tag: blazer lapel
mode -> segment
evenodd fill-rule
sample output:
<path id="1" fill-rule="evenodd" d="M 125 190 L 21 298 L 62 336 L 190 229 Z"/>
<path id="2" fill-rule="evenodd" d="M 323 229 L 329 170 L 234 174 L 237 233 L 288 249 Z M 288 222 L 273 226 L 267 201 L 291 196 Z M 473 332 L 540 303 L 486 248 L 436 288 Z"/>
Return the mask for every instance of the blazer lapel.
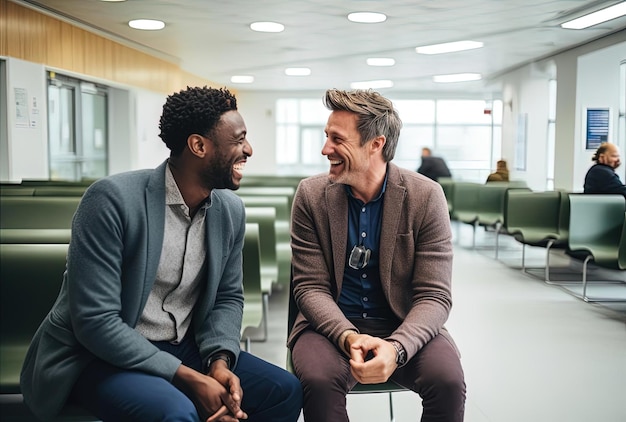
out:
<path id="1" fill-rule="evenodd" d="M 392 174 L 390 174 L 384 196 L 379 252 L 379 272 L 383 289 L 388 290 L 390 284 L 391 272 L 398 229 L 406 193 L 406 189 L 402 186 L 392 182 Z"/>
<path id="2" fill-rule="evenodd" d="M 165 168 L 167 160 L 162 165 L 157 168 L 147 184 L 145 192 L 146 214 L 147 219 L 146 223 L 148 236 L 147 245 L 146 268 L 141 303 L 138 312 L 142 312 L 156 277 L 163 244 L 165 219 Z M 140 314 L 138 314 L 137 319 L 139 318 Z"/>
<path id="3" fill-rule="evenodd" d="M 218 195 L 212 193 L 211 198 L 211 205 L 206 211 L 205 221 L 207 245 L 207 274 L 208 280 L 220 280 L 219 272 L 222 266 L 222 251 L 224 243 L 224 229 L 222 225 L 223 221 L 222 210 L 222 204 Z"/>
<path id="4" fill-rule="evenodd" d="M 326 188 L 326 206 L 328 210 L 329 224 L 329 228 L 331 240 L 331 246 L 333 253 L 334 272 L 337 285 L 337 293 L 341 291 L 346 258 L 346 248 L 348 228 L 348 204 L 347 195 L 343 184 L 333 183 Z"/>

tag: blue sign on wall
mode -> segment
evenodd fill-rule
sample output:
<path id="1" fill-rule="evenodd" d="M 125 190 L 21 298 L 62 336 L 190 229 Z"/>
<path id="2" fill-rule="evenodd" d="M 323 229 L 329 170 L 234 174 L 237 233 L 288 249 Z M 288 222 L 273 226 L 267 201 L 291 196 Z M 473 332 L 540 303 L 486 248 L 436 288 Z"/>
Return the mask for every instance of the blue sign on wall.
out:
<path id="1" fill-rule="evenodd" d="M 587 108 L 586 115 L 586 149 L 590 149 L 594 150 L 598 148 L 602 142 L 608 142 L 610 110 L 607 108 Z"/>

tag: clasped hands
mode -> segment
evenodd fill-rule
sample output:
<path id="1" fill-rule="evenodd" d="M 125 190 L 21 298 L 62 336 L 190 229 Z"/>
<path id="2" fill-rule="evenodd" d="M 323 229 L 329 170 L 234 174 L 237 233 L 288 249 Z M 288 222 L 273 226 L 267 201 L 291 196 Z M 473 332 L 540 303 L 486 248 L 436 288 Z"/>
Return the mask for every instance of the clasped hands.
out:
<path id="1" fill-rule="evenodd" d="M 397 368 L 396 359 L 396 351 L 392 344 L 383 339 L 365 334 L 351 333 L 346 337 L 345 342 L 346 350 L 349 351 L 350 359 L 351 373 L 358 382 L 362 384 L 372 384 L 386 382 Z"/>
<path id="2" fill-rule="evenodd" d="M 230 371 L 225 362 L 220 359 L 212 363 L 208 375 L 203 374 L 183 365 L 179 367 L 174 379 L 174 384 L 190 398 L 194 403 L 202 420 L 209 422 L 236 422 L 242 419 L 247 419 L 247 414 L 240 408 L 243 395 L 239 379 L 234 373 Z"/>

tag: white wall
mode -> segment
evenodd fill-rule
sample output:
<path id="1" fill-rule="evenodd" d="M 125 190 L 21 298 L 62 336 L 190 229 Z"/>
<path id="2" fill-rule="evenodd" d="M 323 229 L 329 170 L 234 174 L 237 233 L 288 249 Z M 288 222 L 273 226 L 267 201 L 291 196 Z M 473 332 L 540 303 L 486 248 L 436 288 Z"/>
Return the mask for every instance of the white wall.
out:
<path id="1" fill-rule="evenodd" d="M 557 68 L 557 110 L 556 119 L 557 123 L 555 157 L 555 188 L 563 189 L 577 192 L 581 191 L 587 169 L 592 165 L 591 158 L 593 151 L 584 151 L 583 146 L 582 117 L 583 107 L 602 105 L 611 107 L 615 114 L 612 130 L 614 137 L 617 132 L 617 112 L 619 108 L 619 66 L 621 61 L 626 60 L 626 29 L 615 34 L 558 55 L 554 57 Z M 624 140 L 612 139 L 624 151 Z M 620 177 L 624 182 L 624 168 L 617 170 Z"/>
<path id="2" fill-rule="evenodd" d="M 540 66 L 536 65 L 530 65 L 509 73 L 503 77 L 503 105 L 502 156 L 509 163 L 510 175 L 511 180 L 524 180 L 531 189 L 540 191 L 546 189 L 547 168 L 547 137 L 549 110 L 549 95 L 548 84 L 553 75 L 552 67 L 549 62 Z M 523 132 L 522 127 L 525 127 L 525 137 Z M 526 124 L 522 123 L 525 118 Z"/>
<path id="3" fill-rule="evenodd" d="M 42 65 L 24 61 L 10 57 L 6 61 L 7 93 L 7 138 L 2 141 L 7 143 L 1 148 L 8 153 L 8 160 L 2 164 L 9 166 L 1 172 L 10 181 L 19 181 L 23 178 L 38 179 L 48 179 L 47 106 L 46 81 L 45 70 Z"/>
<path id="4" fill-rule="evenodd" d="M 502 151 L 504 156 L 513 159 L 512 178 L 525 180 L 532 190 L 545 190 L 548 160 L 547 145 L 548 101 L 549 97 L 548 80 L 556 75 L 557 85 L 555 157 L 554 167 L 555 171 L 554 188 L 581 192 L 586 171 L 590 167 L 592 151 L 583 151 L 582 120 L 583 107 L 594 106 L 610 107 L 614 112 L 613 127 L 613 142 L 617 143 L 623 151 L 626 147 L 624 140 L 614 139 L 617 132 L 617 111 L 619 107 L 619 66 L 621 61 L 626 60 L 626 29 L 612 35 L 535 63 L 520 68 L 501 76 L 504 106 Z M 522 113 L 528 116 L 527 137 L 527 171 L 515 170 L 515 150 L 518 133 L 517 120 Z M 624 182 L 624 168 L 617 170 Z"/>
<path id="5" fill-rule="evenodd" d="M 591 158 L 595 150 L 585 150 L 585 131 L 584 114 L 587 107 L 608 107 L 611 113 L 611 117 L 608 141 L 618 145 L 624 158 L 626 144 L 625 135 L 621 133 L 621 139 L 617 138 L 618 130 L 620 62 L 626 61 L 626 42 L 583 55 L 578 58 L 578 69 L 576 90 L 577 94 L 574 118 L 574 140 L 573 189 L 582 192 L 585 174 L 592 163 Z M 624 183 L 625 165 L 616 170 Z"/>
<path id="6" fill-rule="evenodd" d="M 170 151 L 158 135 L 160 134 L 159 124 L 162 108 L 166 100 L 166 95 L 145 90 L 133 90 L 133 105 L 131 117 L 135 122 L 134 140 L 135 154 L 131 169 L 153 168 L 162 163 L 169 155 Z"/>

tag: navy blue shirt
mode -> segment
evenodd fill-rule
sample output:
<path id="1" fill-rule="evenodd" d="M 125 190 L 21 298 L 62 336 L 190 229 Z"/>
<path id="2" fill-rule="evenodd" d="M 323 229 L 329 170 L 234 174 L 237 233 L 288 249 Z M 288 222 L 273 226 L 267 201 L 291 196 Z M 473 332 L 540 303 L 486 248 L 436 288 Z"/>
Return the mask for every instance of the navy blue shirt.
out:
<path id="1" fill-rule="evenodd" d="M 364 318 L 385 319 L 395 319 L 383 293 L 379 273 L 379 254 L 380 232 L 384 194 L 386 187 L 387 179 L 385 178 L 381 191 L 377 197 L 366 204 L 354 197 L 349 186 L 345 186 L 348 197 L 349 210 L 348 223 L 348 232 L 346 260 L 342 289 L 339 299 L 339 307 L 348 319 Z M 364 268 L 356 269 L 349 267 L 348 262 L 351 253 L 355 245 L 361 245 L 371 251 L 371 255 L 367 264 Z"/>

